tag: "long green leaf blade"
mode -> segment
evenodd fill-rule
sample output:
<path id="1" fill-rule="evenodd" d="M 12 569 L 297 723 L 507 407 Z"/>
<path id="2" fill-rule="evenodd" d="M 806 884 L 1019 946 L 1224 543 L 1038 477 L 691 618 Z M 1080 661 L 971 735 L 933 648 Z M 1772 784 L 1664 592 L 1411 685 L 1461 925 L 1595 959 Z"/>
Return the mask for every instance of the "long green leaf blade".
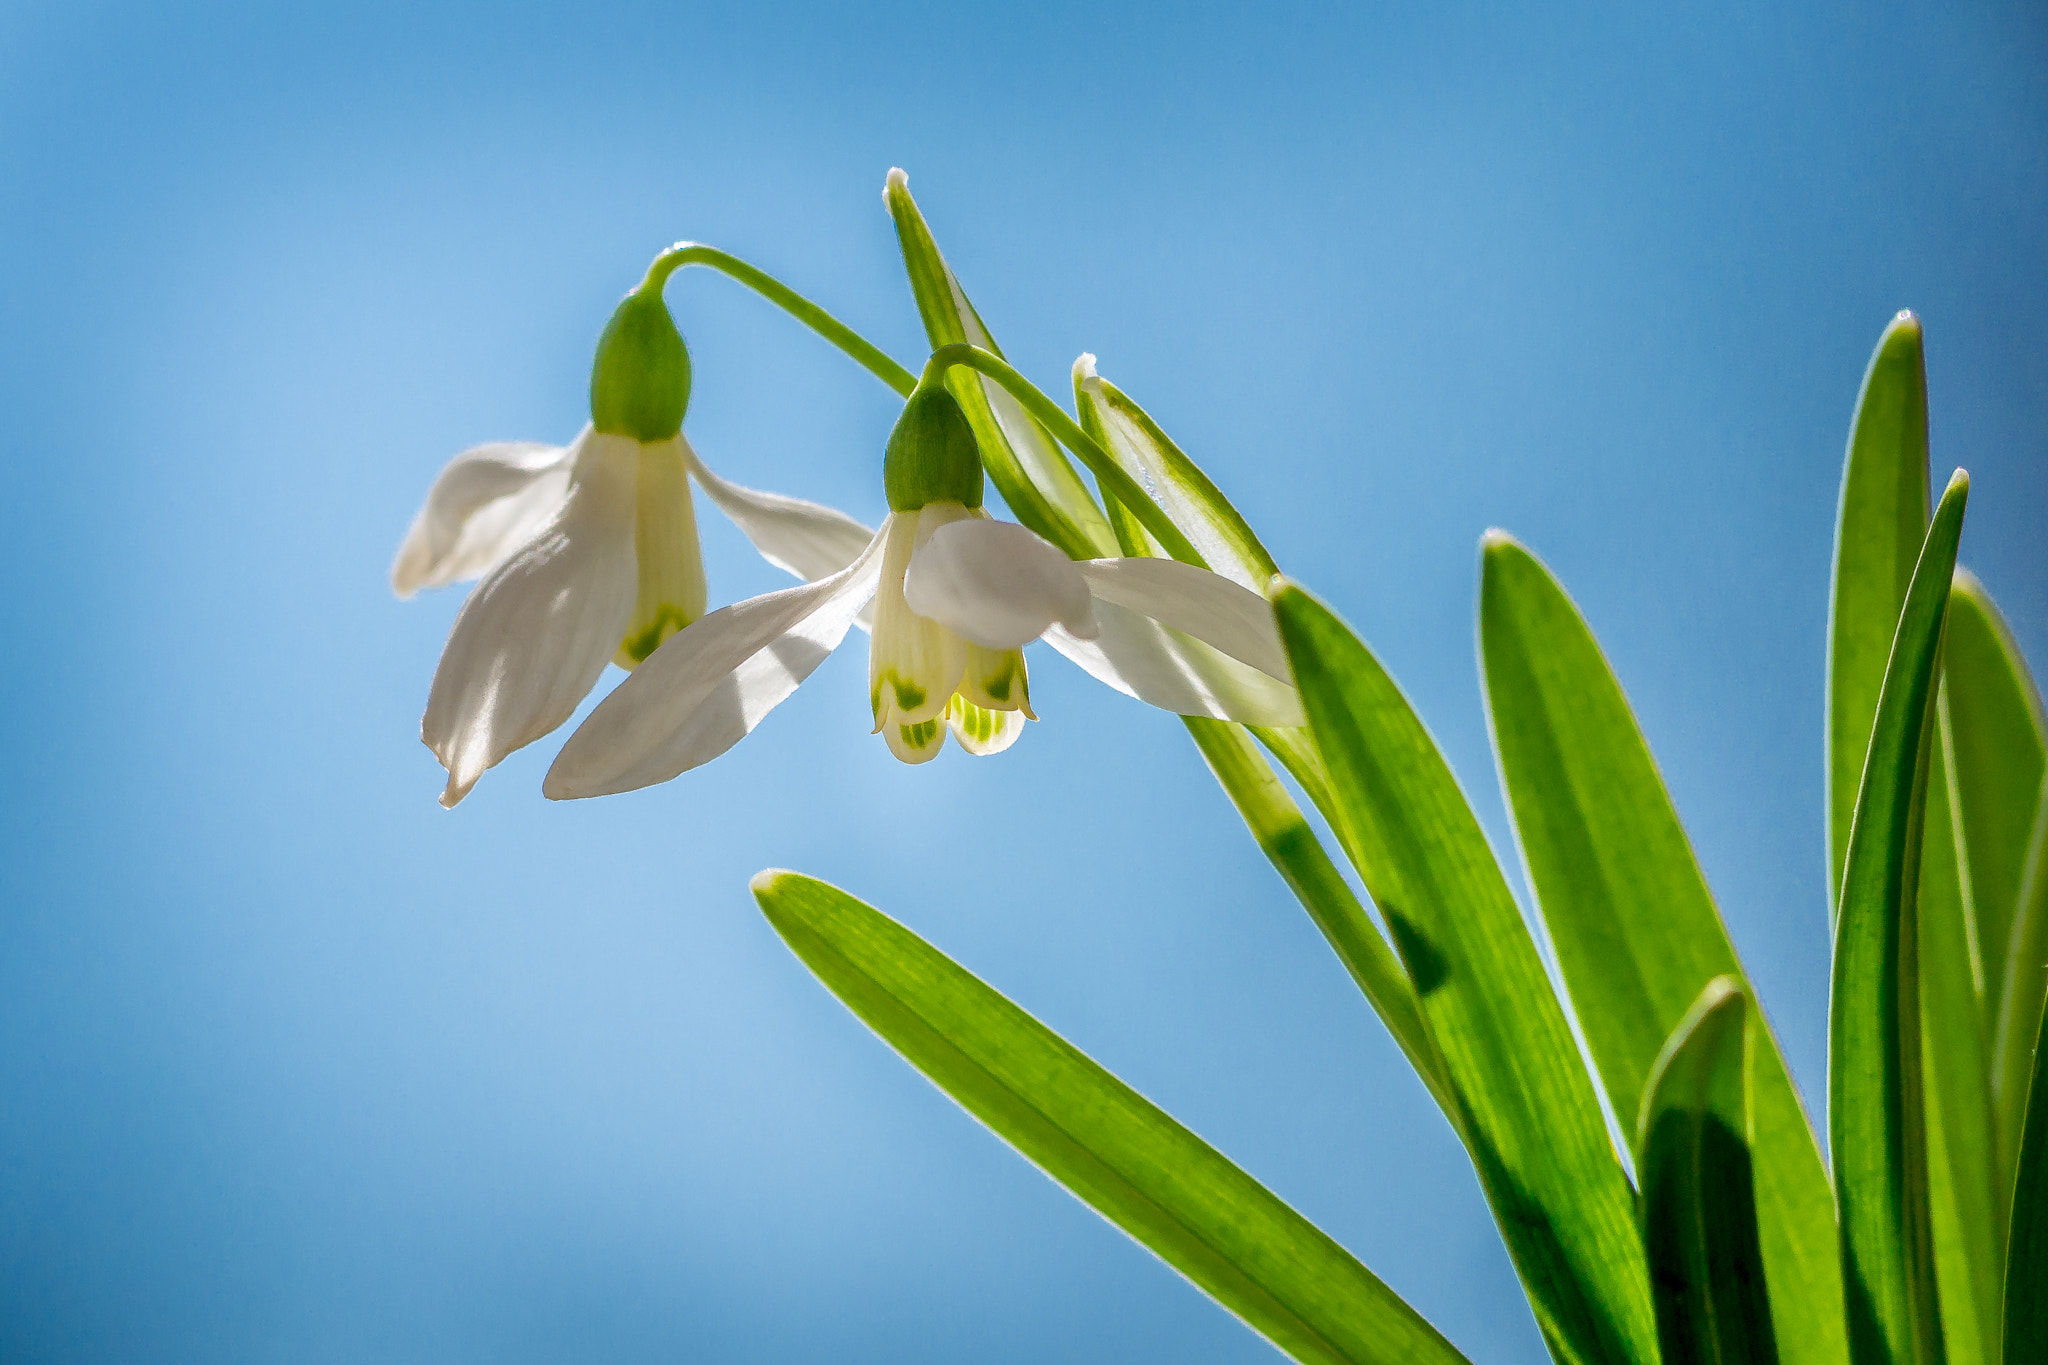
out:
<path id="1" fill-rule="evenodd" d="M 1653 1067 L 1636 1130 L 1637 1161 L 1642 1183 L 1644 1237 L 1654 1288 L 1663 1365 L 1776 1365 L 1779 1358 L 1760 1242 L 1746 1091 L 1744 992 L 1732 976 L 1713 978 L 1674 1032 Z"/>
<path id="2" fill-rule="evenodd" d="M 2048 835 L 2041 827 L 2048 817 L 2048 722 L 2044 721 L 2042 697 L 2003 618 L 1980 581 L 1961 568 L 1955 578 L 1944 669 L 1955 788 L 1966 853 L 1965 864 L 1976 930 L 1990 1039 L 1999 1207 L 2008 1206 L 2033 1068 L 2032 1040 L 2048 989 L 2048 878 L 2028 876 L 2030 856 Z"/>
<path id="3" fill-rule="evenodd" d="M 1749 989 L 1715 902 L 1630 706 L 1599 645 L 1573 602 L 1540 560 L 1506 534 L 1492 531 L 1483 543 L 1479 638 L 1490 721 L 1501 778 L 1535 899 L 1543 915 L 1587 1042 L 1616 1113 L 1635 1115 L 1661 1049 L 1712 979 L 1727 976 Z M 1832 1192 L 1815 1137 L 1769 1025 L 1759 1010 L 1749 1012 L 1754 1054 L 1754 1151 L 1759 1217 L 1783 1357 L 1791 1365 L 1838 1365 L 1847 1358 Z"/>
<path id="4" fill-rule="evenodd" d="M 1204 718 L 1182 718 L 1203 757 L 1264 852 L 1302 904 L 1428 1088 L 1455 1123 L 1461 1115 L 1450 1082 L 1405 968 L 1357 899 L 1299 809 L 1242 726 Z"/>
<path id="5" fill-rule="evenodd" d="M 1843 874 L 1830 1002 L 1829 1119 L 1852 1360 L 1858 1365 L 1940 1365 L 1942 1340 L 1929 1221 L 1919 982 L 1918 889 L 1928 774 L 1936 729 L 1934 704 L 1949 590 L 1968 487 L 1967 475 L 1957 470 L 1930 523 L 1900 618 L 1876 713 Z"/>
<path id="6" fill-rule="evenodd" d="M 1463 1118 L 1404 969 L 1337 871 L 1298 808 L 1247 738 L 1255 733 L 1286 765 L 1329 819 L 1326 777 L 1312 741 L 1301 727 L 1246 727 L 1201 718 L 1183 717 L 1204 758 L 1259 843 L 1313 919 L 1454 1124 Z M 1169 438 L 1148 413 L 1096 372 L 1094 356 L 1083 354 L 1073 368 L 1075 403 L 1080 424 L 1181 528 L 1198 553 L 1201 565 L 1263 593 L 1279 570 L 1253 530 L 1206 474 Z M 1167 552 L 1106 489 L 1102 500 L 1123 553 L 1162 556 Z M 1192 654 L 1200 641 L 1175 640 Z"/>
<path id="7" fill-rule="evenodd" d="M 1001 388 L 979 375 L 957 369 L 944 381 L 962 405 L 977 438 L 987 472 L 1019 521 L 1079 559 L 1114 554 L 1115 542 L 1106 519 L 1059 445 Z M 1002 355 L 947 264 L 908 189 L 904 172 L 891 170 L 884 197 L 897 229 L 900 247 L 915 299 L 932 348 L 962 341 Z"/>
<path id="8" fill-rule="evenodd" d="M 1882 334 L 1864 377 L 1846 455 L 1838 519 L 1831 602 L 1826 738 L 1831 903 L 1839 905 L 1841 877 L 1865 759 L 1898 616 L 1919 554 L 1928 519 L 1927 405 L 1922 329 L 1916 316 L 1902 311 Z"/>
<path id="9" fill-rule="evenodd" d="M 793 873 L 770 871 L 755 877 L 752 888 L 763 911 L 787 944 L 856 1015 L 952 1098 L 1102 1215 L 1144 1245 L 1297 1360 L 1365 1365 L 1451 1365 L 1464 1359 L 1436 1330 L 1341 1247 L 1226 1158 L 1022 1010 L 902 926 L 833 886 Z"/>
<path id="10" fill-rule="evenodd" d="M 1918 894 L 1920 1012 L 1926 1097 L 1930 1218 L 1949 1365 L 1996 1365 L 2003 1279 L 2004 1220 L 1998 1199 L 1987 1034 L 1972 952 L 1970 910 L 1959 854 L 1961 828 L 1955 817 L 1954 774 L 1943 703 L 1938 698 L 1927 785 L 1923 848 Z"/>
<path id="11" fill-rule="evenodd" d="M 2003 1299 L 2005 1363 L 2015 1365 L 2048 1359 L 2048 1049 L 2041 1048 L 2044 1021 L 2037 1018 L 2034 1032 L 2033 1063 L 2019 1149 Z"/>
<path id="12" fill-rule="evenodd" d="M 2006 961 L 2036 809 L 2048 767 L 2048 719 L 2044 719 L 2041 696 L 2007 625 L 1987 590 L 1968 570 L 1959 568 L 1953 586 L 1949 635 L 1944 654 L 1945 683 L 1960 822 L 1966 834 L 1966 866 L 1991 1023 L 1995 1025 L 1997 1003 L 2004 989 Z M 2022 1070 L 2020 1089 L 2024 1091 L 2028 1072 Z M 2022 1018 L 2032 1018 L 2022 1003 Z"/>
<path id="13" fill-rule="evenodd" d="M 1631 1191 L 1606 1132 L 1593 1087 L 1523 920 L 1479 826 L 1441 754 L 1397 687 L 1362 642 L 1315 598 L 1284 581 L 1273 595 L 1281 631 L 1334 791 L 1341 839 L 1394 936 L 1468 1116 L 1460 1128 L 1546 1338 L 1561 1359 L 1580 1363 L 1655 1361 L 1655 1328 Z"/>

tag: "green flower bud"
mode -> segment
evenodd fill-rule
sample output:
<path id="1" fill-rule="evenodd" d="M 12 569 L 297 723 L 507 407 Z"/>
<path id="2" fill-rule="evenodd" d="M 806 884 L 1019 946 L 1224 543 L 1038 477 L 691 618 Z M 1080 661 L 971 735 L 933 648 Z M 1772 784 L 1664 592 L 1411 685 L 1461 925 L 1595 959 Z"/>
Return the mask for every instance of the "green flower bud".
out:
<path id="1" fill-rule="evenodd" d="M 921 384 L 907 401 L 888 441 L 884 468 L 885 496 L 892 512 L 913 512 L 935 502 L 956 502 L 971 509 L 982 505 L 984 477 L 974 434 L 958 401 L 942 384 Z"/>
<path id="2" fill-rule="evenodd" d="M 599 340 L 592 372 L 590 399 L 593 424 L 598 432 L 625 436 L 644 443 L 666 440 L 678 434 L 687 406 L 692 382 L 688 349 L 661 297 L 668 271 L 651 269 L 646 279 L 620 303 Z"/>

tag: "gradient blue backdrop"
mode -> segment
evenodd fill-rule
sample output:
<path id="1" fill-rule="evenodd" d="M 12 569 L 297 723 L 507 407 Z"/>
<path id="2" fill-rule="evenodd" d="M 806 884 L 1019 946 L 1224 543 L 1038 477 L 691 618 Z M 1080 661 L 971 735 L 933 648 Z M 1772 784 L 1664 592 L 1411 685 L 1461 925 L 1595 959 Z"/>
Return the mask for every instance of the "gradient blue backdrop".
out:
<path id="1" fill-rule="evenodd" d="M 1461 1153 L 1365 1005 L 1239 828 L 1177 726 L 1044 656 L 1032 681 L 1043 721 L 1005 758 L 901 769 L 869 735 L 855 647 L 717 766 L 644 794 L 559 807 L 538 795 L 551 741 L 512 758 L 450 815 L 416 722 L 458 591 L 395 603 L 384 567 L 430 478 L 455 449 L 486 438 L 566 439 L 582 422 L 589 349 L 613 302 L 665 241 L 693 236 L 760 261 L 913 363 L 921 344 L 878 192 L 900 163 L 982 312 L 1021 368 L 1056 391 L 1084 348 L 1211 469 L 1289 568 L 1343 609 L 1405 683 L 1509 857 L 1471 650 L 1475 538 L 1496 523 L 1526 538 L 1575 591 L 1629 690 L 1810 1097 L 1823 1068 L 1822 631 L 1842 440 L 1865 357 L 1894 309 L 1927 319 L 1936 464 L 1976 475 L 1965 548 L 2038 662 L 2048 658 L 2048 27 L 2038 6 L 1301 6 L 141 7 L 88 3 L 0 7 L 0 765 L 0 1357 L 10 1361 L 1263 1360 L 1269 1348 L 955 1110 L 841 1010 L 775 940 L 744 890 L 756 869 L 785 864 L 834 879 L 902 917 L 1176 1113 L 1354 1248 L 1480 1363 L 1538 1362 L 1542 1350 Z M 692 436 L 724 473 L 880 517 L 877 459 L 894 403 L 880 385 L 727 281 L 690 271 L 668 291 L 697 356 Z M 727 525 L 706 523 L 716 597 L 778 584 Z"/>

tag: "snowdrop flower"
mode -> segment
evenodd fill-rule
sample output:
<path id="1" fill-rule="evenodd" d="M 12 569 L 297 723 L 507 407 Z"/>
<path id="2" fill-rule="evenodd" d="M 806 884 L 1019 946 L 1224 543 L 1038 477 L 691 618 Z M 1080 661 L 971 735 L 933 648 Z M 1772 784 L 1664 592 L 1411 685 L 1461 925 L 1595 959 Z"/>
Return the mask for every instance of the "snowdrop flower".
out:
<path id="1" fill-rule="evenodd" d="M 397 595 L 481 575 L 458 616 L 435 672 L 421 736 L 449 772 L 441 803 L 452 808 L 502 758 L 558 728 L 591 689 L 608 661 L 631 671 L 705 613 L 707 592 L 690 485 L 692 478 L 770 562 L 804 578 L 830 577 L 855 559 L 873 536 L 868 527 L 827 507 L 730 484 L 707 469 L 680 430 L 691 388 L 688 352 L 660 296 L 674 262 L 661 259 L 619 306 L 599 341 L 591 382 L 591 423 L 566 447 L 508 443 L 479 446 L 457 456 L 439 476 L 403 542 L 390 572 Z"/>
<path id="2" fill-rule="evenodd" d="M 874 724 L 896 758 L 916 764 L 937 756 L 949 732 L 969 754 L 998 753 L 1015 741 L 1031 711 L 1023 645 L 1041 636 L 1119 689 L 1173 709 L 1265 724 L 1300 724 L 1302 715 L 1269 604 L 1258 593 L 1210 571 L 1155 557 L 1075 561 L 1022 526 L 994 520 L 983 507 L 983 472 L 968 421 L 950 391 L 929 382 L 912 394 L 888 443 L 884 478 L 890 514 L 865 548 L 839 573 L 714 611 L 667 641 L 598 706 L 564 745 L 543 785 L 548 798 L 565 799 L 627 791 L 668 780 L 725 752 L 793 691 L 841 641 L 865 603 L 874 600 L 868 686 Z M 1220 708 L 1193 678 L 1170 673 L 1180 655 L 1159 648 L 1162 630 L 1205 641 L 1221 664 L 1260 676 L 1264 687 L 1217 689 L 1238 701 Z"/>

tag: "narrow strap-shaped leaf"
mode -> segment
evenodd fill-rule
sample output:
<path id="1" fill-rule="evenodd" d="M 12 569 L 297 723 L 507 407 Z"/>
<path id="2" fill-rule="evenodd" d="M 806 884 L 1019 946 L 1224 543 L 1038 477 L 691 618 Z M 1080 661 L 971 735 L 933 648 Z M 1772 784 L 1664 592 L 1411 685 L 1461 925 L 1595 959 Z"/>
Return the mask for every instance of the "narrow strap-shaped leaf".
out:
<path id="1" fill-rule="evenodd" d="M 1059 445 L 1006 393 L 979 375 L 957 369 L 944 381 L 962 405 L 977 438 L 986 470 L 1019 521 L 1078 559 L 1114 554 L 1115 541 L 1105 518 Z M 1002 354 L 939 251 L 899 169 L 890 172 L 884 198 L 894 221 L 907 273 L 932 348 L 965 342 Z"/>
<path id="2" fill-rule="evenodd" d="M 1021 1009 L 899 924 L 836 888 L 794 873 L 769 871 L 756 876 L 752 887 L 765 914 L 786 943 L 852 1011 L 947 1094 L 1085 1202 L 1299 1361 L 1366 1365 L 1451 1365 L 1464 1359 L 1438 1332 L 1349 1253 L 1226 1158 Z"/>
<path id="3" fill-rule="evenodd" d="M 2033 1068 L 2031 1042 L 2048 983 L 2048 885 L 2039 877 L 2028 883 L 2029 857 L 2048 806 L 2048 722 L 2044 722 L 2042 697 L 2003 618 L 1980 581 L 1960 568 L 1954 582 L 1944 670 L 1953 770 L 1988 1021 L 2000 1207 L 2007 1206 Z"/>
<path id="4" fill-rule="evenodd" d="M 1636 1114 L 1659 1052 L 1710 981 L 1726 975 L 1748 990 L 1735 951 L 1635 716 L 1596 640 L 1564 589 L 1535 556 L 1504 533 L 1492 532 L 1482 546 L 1480 641 L 1489 717 L 1500 774 L 1533 893 L 1544 918 L 1590 1050 L 1617 1114 Z M 1787 1365 L 1839 1365 L 1846 1359 L 1839 1257 L 1831 1189 L 1814 1134 L 1762 1010 L 1752 1010 L 1754 1157 L 1759 1219 L 1778 1323 L 1777 1341 Z"/>
<path id="5" fill-rule="evenodd" d="M 1745 1014 L 1743 990 L 1732 976 L 1713 978 L 1671 1036 L 1655 1064 L 1645 1091 L 1635 1139 L 1642 1190 L 1644 1237 L 1655 1297 L 1662 1365 L 1776 1365 L 1779 1358 L 1760 1242 L 1745 1080 Z"/>
<path id="6" fill-rule="evenodd" d="M 2007 625 L 1987 591 L 1969 570 L 1958 568 L 1953 585 L 1948 639 L 1944 651 L 1945 690 L 1960 822 L 1966 834 L 1966 865 L 1990 1023 L 1995 1027 L 1997 1004 L 2004 988 L 2006 958 L 2036 809 L 2048 763 L 2048 720 L 2044 720 L 2041 696 Z"/>
<path id="7" fill-rule="evenodd" d="M 1353 895 L 1297 807 L 1247 737 L 1255 733 L 1284 763 L 1329 820 L 1335 819 L 1326 776 L 1312 739 L 1302 727 L 1248 729 L 1230 723 L 1183 717 L 1197 746 L 1259 843 L 1313 919 L 1455 1126 L 1463 1116 L 1403 967 Z M 1093 355 L 1083 355 L 1074 366 L 1075 404 L 1081 426 L 1143 488 L 1151 493 L 1198 551 L 1203 565 L 1263 593 L 1279 570 L 1247 522 L 1209 478 L 1136 403 L 1096 373 Z M 1168 553 L 1106 488 L 1101 499 L 1124 554 L 1158 556 Z"/>
<path id="8" fill-rule="evenodd" d="M 1959 861 L 1960 830 L 1953 800 L 1953 771 L 1942 702 L 1937 699 L 1936 730 L 1930 756 L 1918 896 L 1920 1009 L 1927 1118 L 1929 1205 L 1943 1328 L 1950 1365 L 1997 1365 L 2005 1219 L 1998 1196 L 1989 1072 L 1989 1046 L 1972 954 L 1969 905 Z"/>
<path id="9" fill-rule="evenodd" d="M 1334 793 L 1340 838 L 1390 928 L 1467 1113 L 1461 1132 L 1547 1340 L 1560 1359 L 1588 1364 L 1655 1361 L 1655 1329 L 1632 1192 L 1609 1140 L 1594 1089 L 1523 920 L 1481 830 L 1440 752 L 1392 680 L 1362 642 L 1314 597 L 1284 580 L 1273 595 L 1282 635 Z"/>
<path id="10" fill-rule="evenodd" d="M 2038 1040 L 2048 978 L 2048 785 L 2044 785 L 2024 866 L 2008 958 L 2007 982 L 1994 1039 L 1993 1080 L 1994 1111 L 1999 1131 L 2003 1191 L 2012 1188 L 2021 1147 L 2021 1134 L 2031 1108 L 2031 1095 L 2038 1092 L 2038 1058 L 2029 1044 L 2030 1033 Z M 2036 1022 L 2030 1026 L 2026 1021 L 2028 1010 Z"/>
<path id="11" fill-rule="evenodd" d="M 1263 593 L 1278 568 L 1249 525 L 1201 469 L 1179 449 L 1145 411 L 1095 371 L 1093 356 L 1083 355 L 1073 368 L 1076 408 L 1082 427 L 1158 502 L 1189 537 L 1209 568 Z M 1142 538 L 1142 528 L 1131 526 L 1127 529 Z M 1138 552 L 1126 543 L 1126 553 Z M 1111 505 L 1113 522 L 1118 509 Z"/>
<path id="12" fill-rule="evenodd" d="M 1927 402 L 1921 325 L 1912 313 L 1900 313 L 1882 335 L 1864 377 L 1849 440 L 1841 490 L 1831 597 L 1826 729 L 1830 899 L 1839 906 L 1841 876 L 1866 753 L 1898 616 L 1919 554 L 1928 519 Z"/>
<path id="13" fill-rule="evenodd" d="M 2028 1102 L 2023 1106 L 2022 1139 L 2019 1146 L 2003 1296 L 2005 1365 L 2048 1360 L 2048 1049 L 2040 1046 L 2045 1021 L 2036 1019 Z"/>
<path id="14" fill-rule="evenodd" d="M 1263 851 L 1312 918 L 1423 1081 L 1455 1124 L 1462 1114 L 1407 973 L 1244 728 L 1229 722 L 1184 716 L 1184 722 L 1202 755 Z"/>
<path id="15" fill-rule="evenodd" d="M 1943 1345 L 1930 1229 L 1920 1013 L 1918 896 L 1927 784 L 1936 728 L 1934 705 L 1949 588 L 1968 490 L 1967 476 L 1958 470 L 1933 515 L 1899 620 L 1872 731 L 1842 881 L 1830 1002 L 1829 1125 L 1842 1245 L 1850 1350 L 1855 1365 L 1940 1365 Z"/>

